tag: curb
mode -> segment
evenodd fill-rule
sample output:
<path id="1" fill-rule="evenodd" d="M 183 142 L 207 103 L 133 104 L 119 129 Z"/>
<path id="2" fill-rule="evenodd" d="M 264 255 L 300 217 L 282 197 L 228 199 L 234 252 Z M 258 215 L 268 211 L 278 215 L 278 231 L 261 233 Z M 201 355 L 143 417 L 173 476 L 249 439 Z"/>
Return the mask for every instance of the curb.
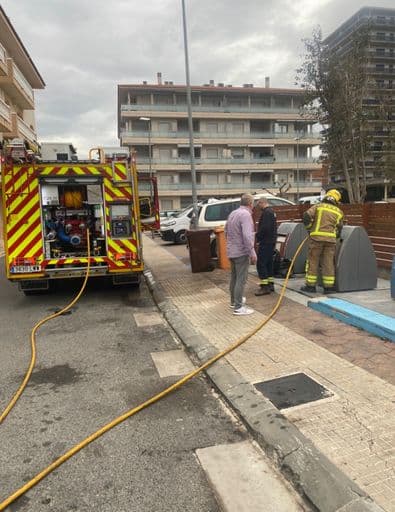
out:
<path id="1" fill-rule="evenodd" d="M 300 495 L 319 512 L 384 512 L 359 486 L 340 470 L 324 455 L 290 422 L 282 414 L 272 403 L 256 392 L 255 388 L 240 375 L 225 359 L 221 359 L 204 372 L 230 405 L 239 415 L 254 438 L 273 461 L 286 479 L 290 481 Z M 161 285 L 156 280 L 152 270 L 148 269 L 144 273 L 147 284 L 158 307 L 194 359 L 201 364 L 219 352 L 204 336 L 198 334 L 184 315 L 166 295 Z"/>
<path id="2" fill-rule="evenodd" d="M 321 298 L 308 301 L 308 306 L 313 309 L 347 324 L 354 326 L 378 337 L 386 339 L 395 343 L 395 320 L 388 316 L 375 312 L 364 307 L 353 304 L 345 300 L 334 298 Z"/>

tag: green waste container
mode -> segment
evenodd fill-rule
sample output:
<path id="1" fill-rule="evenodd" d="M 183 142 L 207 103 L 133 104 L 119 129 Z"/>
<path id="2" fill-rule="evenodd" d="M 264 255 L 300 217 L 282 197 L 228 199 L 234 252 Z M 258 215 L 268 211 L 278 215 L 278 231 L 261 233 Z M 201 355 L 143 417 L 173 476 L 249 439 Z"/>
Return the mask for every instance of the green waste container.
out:
<path id="1" fill-rule="evenodd" d="M 210 242 L 210 238 L 211 230 L 204 229 L 200 230 L 190 230 L 186 233 L 192 272 L 194 273 L 205 272 L 213 270 L 213 265 L 211 261 Z"/>

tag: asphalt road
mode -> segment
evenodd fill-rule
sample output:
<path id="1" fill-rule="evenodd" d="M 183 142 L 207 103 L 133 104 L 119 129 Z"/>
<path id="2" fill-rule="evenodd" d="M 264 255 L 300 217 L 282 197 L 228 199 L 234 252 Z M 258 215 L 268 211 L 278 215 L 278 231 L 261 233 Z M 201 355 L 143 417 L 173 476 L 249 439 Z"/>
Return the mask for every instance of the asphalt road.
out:
<path id="1" fill-rule="evenodd" d="M 60 455 L 108 422 L 166 387 L 178 378 L 172 377 L 160 378 L 150 353 L 181 348 L 166 324 L 137 327 L 134 314 L 157 311 L 144 283 L 140 289 L 115 289 L 100 282 L 92 282 L 71 313 L 58 318 L 43 326 L 37 336 L 37 364 L 25 393 L 0 427 L 0 503 Z M 195 449 L 221 444 L 239 442 L 247 437 L 242 425 L 234 420 L 203 377 L 197 377 L 177 392 L 118 426 L 80 452 L 9 507 L 9 511 L 108 511 L 215 512 L 219 510 L 214 494 L 195 455 Z M 0 412 L 4 409 L 22 379 L 30 361 L 29 337 L 32 326 L 40 319 L 69 302 L 80 284 L 59 285 L 56 294 L 26 297 L 4 278 L 3 261 L 0 257 Z"/>

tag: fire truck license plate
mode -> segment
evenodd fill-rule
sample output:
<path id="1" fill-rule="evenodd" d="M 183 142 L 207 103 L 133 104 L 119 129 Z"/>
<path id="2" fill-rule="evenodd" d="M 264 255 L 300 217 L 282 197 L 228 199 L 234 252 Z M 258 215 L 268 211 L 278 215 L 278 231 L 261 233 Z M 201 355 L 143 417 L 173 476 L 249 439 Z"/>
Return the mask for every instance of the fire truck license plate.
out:
<path id="1" fill-rule="evenodd" d="M 42 268 L 38 265 L 19 265 L 11 267 L 11 273 L 27 273 L 40 272 Z"/>

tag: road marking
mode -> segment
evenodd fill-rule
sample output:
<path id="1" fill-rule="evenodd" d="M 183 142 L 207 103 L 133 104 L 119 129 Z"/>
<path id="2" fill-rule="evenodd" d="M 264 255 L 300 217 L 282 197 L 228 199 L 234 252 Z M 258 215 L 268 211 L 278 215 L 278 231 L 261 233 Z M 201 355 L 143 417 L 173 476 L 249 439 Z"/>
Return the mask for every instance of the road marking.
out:
<path id="1" fill-rule="evenodd" d="M 215 446 L 196 450 L 196 454 L 225 512 L 300 512 L 304 510 L 300 505 L 300 499 L 267 462 L 264 453 L 256 446 L 249 441 L 238 443 Z"/>
<path id="2" fill-rule="evenodd" d="M 135 320 L 138 327 L 144 327 L 162 324 L 163 322 L 162 318 L 160 314 L 156 312 L 143 312 L 141 313 L 136 313 L 133 315 Z"/>
<path id="3" fill-rule="evenodd" d="M 177 349 L 167 351 L 150 353 L 158 373 L 161 378 L 172 376 L 184 376 L 196 368 L 194 366 L 183 350 Z"/>

